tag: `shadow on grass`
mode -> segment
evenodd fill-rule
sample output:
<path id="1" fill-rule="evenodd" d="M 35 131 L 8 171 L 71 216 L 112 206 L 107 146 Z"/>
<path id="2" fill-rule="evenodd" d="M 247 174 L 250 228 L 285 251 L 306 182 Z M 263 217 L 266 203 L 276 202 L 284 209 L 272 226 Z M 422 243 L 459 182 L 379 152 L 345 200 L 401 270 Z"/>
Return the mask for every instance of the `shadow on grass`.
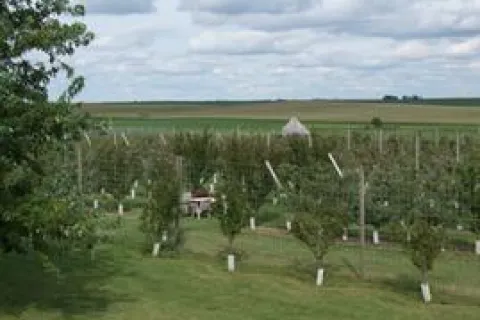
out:
<path id="1" fill-rule="evenodd" d="M 480 307 L 480 300 L 478 295 L 465 293 L 461 288 L 457 291 L 447 288 L 441 284 L 431 280 L 430 286 L 432 297 L 432 303 L 436 304 L 462 306 L 471 306 Z M 373 280 L 373 282 L 385 287 L 388 289 L 420 301 L 422 300 L 419 278 L 409 274 L 400 274 L 394 278 Z"/>
<path id="2" fill-rule="evenodd" d="M 95 314 L 104 311 L 111 303 L 132 301 L 130 297 L 112 292 L 106 288 L 107 281 L 115 276 L 122 274 L 122 263 L 115 263 L 111 251 L 101 251 L 96 253 L 96 259 L 92 261 L 88 252 L 82 253 L 70 253 L 57 260 L 56 265 L 58 269 L 53 268 L 47 264 L 37 254 L 24 255 L 11 254 L 0 256 L 0 314 L 19 315 L 29 307 L 41 311 L 50 311 L 59 312 L 66 316 Z"/>
<path id="3" fill-rule="evenodd" d="M 411 275 L 404 273 L 392 278 L 384 278 L 371 280 L 372 283 L 376 283 L 387 288 L 392 291 L 400 293 L 406 295 L 421 298 L 420 287 L 419 280 Z"/>
<path id="4" fill-rule="evenodd" d="M 362 279 L 362 273 L 359 267 L 355 266 L 353 262 L 346 257 L 341 257 L 341 261 L 348 270 L 353 274 L 354 274 L 357 279 Z"/>

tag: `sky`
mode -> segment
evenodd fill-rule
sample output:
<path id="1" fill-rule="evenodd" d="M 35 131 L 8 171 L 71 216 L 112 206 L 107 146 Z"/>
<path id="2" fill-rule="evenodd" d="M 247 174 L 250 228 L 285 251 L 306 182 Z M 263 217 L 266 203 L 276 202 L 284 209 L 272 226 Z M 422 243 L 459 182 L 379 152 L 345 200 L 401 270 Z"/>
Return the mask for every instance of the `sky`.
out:
<path id="1" fill-rule="evenodd" d="M 78 50 L 71 62 L 78 73 L 86 77 L 86 87 L 77 99 L 83 101 L 154 100 L 293 99 L 328 98 L 378 98 L 386 94 L 405 95 L 417 94 L 426 97 L 457 97 L 480 96 L 480 0 L 238 0 L 85 0 L 86 16 L 82 19 L 97 37 L 89 47 Z M 52 89 L 58 91 L 63 83 L 57 80 Z"/>

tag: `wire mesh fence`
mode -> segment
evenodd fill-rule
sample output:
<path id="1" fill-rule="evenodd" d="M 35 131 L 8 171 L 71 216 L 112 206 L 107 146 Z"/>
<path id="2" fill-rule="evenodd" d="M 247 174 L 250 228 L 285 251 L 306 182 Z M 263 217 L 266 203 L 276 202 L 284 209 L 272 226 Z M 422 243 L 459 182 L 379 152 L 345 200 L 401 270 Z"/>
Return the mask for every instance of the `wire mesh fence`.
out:
<path id="1" fill-rule="evenodd" d="M 222 176 L 227 171 L 233 171 L 244 186 L 255 191 L 249 200 L 253 209 L 244 222 L 244 229 L 234 245 L 247 254 L 238 266 L 246 272 L 284 273 L 307 279 L 312 276 L 313 254 L 290 230 L 295 213 L 285 204 L 289 186 L 301 184 L 322 198 L 335 202 L 346 222 L 343 233 L 336 238 L 326 257 L 328 280 L 343 286 L 361 278 L 415 294 L 420 275 L 411 261 L 411 253 L 405 245 L 411 235 L 408 229 L 416 215 L 420 214 L 444 228 L 445 233 L 441 245 L 441 253 L 434 266 L 430 282 L 447 302 L 464 296 L 473 300 L 480 299 L 480 264 L 479 147 L 478 133 L 444 133 L 436 131 L 429 135 L 424 132 L 401 134 L 378 131 L 374 133 L 347 133 L 345 137 L 315 134 L 308 138 L 287 138 L 276 135 L 235 133 L 220 135 L 213 132 L 161 134 L 122 137 L 118 134 L 93 137 L 90 144 L 82 143 L 76 150 L 77 171 L 86 205 L 89 209 L 137 216 L 150 199 L 149 190 L 156 157 L 166 159 L 170 170 L 180 171 L 183 224 L 187 230 L 186 248 L 189 252 L 214 257 L 227 244 L 211 205 Z M 336 171 L 327 153 L 332 154 L 342 174 Z M 273 170 L 273 176 L 266 163 L 267 159 Z"/>

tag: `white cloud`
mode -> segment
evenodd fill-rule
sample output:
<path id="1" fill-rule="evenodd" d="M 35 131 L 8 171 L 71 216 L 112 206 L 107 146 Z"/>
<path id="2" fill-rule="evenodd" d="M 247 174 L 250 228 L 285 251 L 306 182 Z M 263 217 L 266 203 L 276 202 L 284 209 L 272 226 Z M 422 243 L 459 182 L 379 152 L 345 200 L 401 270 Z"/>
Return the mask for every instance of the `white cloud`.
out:
<path id="1" fill-rule="evenodd" d="M 90 47 L 79 51 L 72 61 L 78 72 L 86 76 L 87 85 L 79 99 L 91 100 L 146 99 L 232 99 L 338 97 L 379 97 L 386 93 L 399 94 L 418 94 L 426 96 L 452 96 L 476 93 L 480 75 L 480 0 L 390 0 L 325 0 L 321 1 L 283 0 L 272 1 L 208 0 L 156 0 L 154 12 L 124 14 L 87 14 L 84 20 L 98 36 Z M 60 83 L 53 85 L 57 92 Z"/>
<path id="2" fill-rule="evenodd" d="M 304 11 L 311 8 L 314 4 L 314 0 L 268 0 L 256 1 L 234 0 L 180 0 L 179 10 L 193 10 L 199 12 L 208 12 L 231 15 L 250 13 L 267 13 L 271 14 L 288 13 L 295 13 Z"/>
<path id="3" fill-rule="evenodd" d="M 449 49 L 449 53 L 453 54 L 454 55 L 472 55 L 479 54 L 480 52 L 480 37 L 475 37 L 453 44 Z"/>
<path id="4" fill-rule="evenodd" d="M 281 53 L 292 53 L 304 50 L 311 44 L 310 41 L 313 37 L 303 32 L 293 32 L 272 34 L 267 32 L 246 30 L 244 31 L 219 31 L 215 32 L 209 31 L 204 32 L 189 41 L 190 48 L 193 52 L 215 54 L 258 54 Z"/>
<path id="5" fill-rule="evenodd" d="M 331 32 L 347 32 L 353 34 L 387 36 L 402 38 L 454 36 L 477 33 L 480 28 L 480 0 L 420 0 L 416 1 L 404 0 L 394 0 L 390 1 L 378 0 L 324 0 L 315 2 L 311 9 L 287 14 L 275 14 L 260 11 L 253 13 L 243 12 L 239 14 L 226 13 L 207 9 L 199 10 L 192 7 L 191 12 L 196 23 L 206 25 L 234 25 L 261 30 L 289 30 L 306 28 L 311 29 L 329 30 Z M 225 0 L 221 1 L 225 6 L 230 2 Z M 201 0 L 191 0 L 191 2 L 201 3 Z"/>
<path id="6" fill-rule="evenodd" d="M 398 45 L 394 51 L 394 57 L 402 59 L 420 59 L 427 58 L 437 53 L 431 49 L 433 48 L 423 41 L 415 40 L 412 41 L 407 41 Z"/>
<path id="7" fill-rule="evenodd" d="M 124 15 L 122 14 L 143 13 L 150 13 L 155 11 L 154 0 L 89 0 L 78 1 L 85 6 L 88 13 L 95 14 L 99 13 L 102 14 L 117 14 Z"/>

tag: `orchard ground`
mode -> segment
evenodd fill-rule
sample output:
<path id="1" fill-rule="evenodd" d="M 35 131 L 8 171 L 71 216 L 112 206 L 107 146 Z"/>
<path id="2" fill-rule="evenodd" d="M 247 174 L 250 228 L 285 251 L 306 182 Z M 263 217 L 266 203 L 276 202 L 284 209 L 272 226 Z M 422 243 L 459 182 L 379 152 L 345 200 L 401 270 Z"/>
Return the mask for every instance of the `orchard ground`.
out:
<path id="1" fill-rule="evenodd" d="M 115 319 L 319 319 L 386 319 L 477 319 L 480 312 L 480 258 L 472 253 L 443 252 L 437 262 L 431 277 L 433 301 L 429 306 L 422 303 L 419 287 L 420 275 L 401 248 L 383 246 L 377 247 L 369 246 L 365 252 L 365 281 L 358 275 L 359 248 L 353 243 L 335 245 L 327 256 L 327 270 L 324 287 L 315 287 L 312 255 L 303 245 L 283 230 L 262 229 L 255 231 L 245 230 L 235 245 L 247 253 L 246 259 L 240 262 L 235 273 L 227 273 L 225 262 L 217 255 L 226 243 L 219 230 L 218 221 L 214 219 L 195 220 L 186 217 L 182 222 L 186 230 L 186 246 L 179 256 L 167 258 L 152 258 L 145 250 L 144 237 L 138 229 L 138 212 L 126 213 L 116 233 L 113 244 L 103 245 L 98 249 L 94 263 L 90 259 L 90 254 L 69 253 L 57 258 L 62 268 L 61 272 L 43 267 L 40 257 L 2 256 L 0 266 L 0 319 Z"/>

